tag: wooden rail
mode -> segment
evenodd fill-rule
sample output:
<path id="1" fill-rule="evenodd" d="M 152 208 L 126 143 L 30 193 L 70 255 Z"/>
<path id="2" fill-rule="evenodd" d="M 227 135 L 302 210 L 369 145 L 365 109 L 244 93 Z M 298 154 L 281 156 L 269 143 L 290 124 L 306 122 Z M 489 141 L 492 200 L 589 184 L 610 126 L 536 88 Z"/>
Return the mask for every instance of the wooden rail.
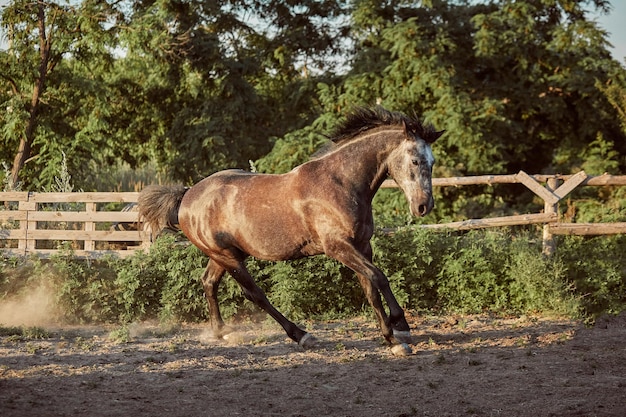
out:
<path id="1" fill-rule="evenodd" d="M 63 250 L 63 247 L 69 245 L 77 257 L 98 257 L 108 253 L 123 257 L 131 255 L 138 249 L 150 247 L 150 234 L 133 228 L 128 225 L 137 225 L 139 214 L 135 211 L 122 211 L 137 201 L 139 193 L 135 192 L 119 193 L 105 192 L 55 193 L 12 192 L 0 194 L 0 201 L 5 202 L 0 212 L 0 246 L 5 254 L 20 255 L 36 254 L 42 257 L 48 257 Z"/>
<path id="2" fill-rule="evenodd" d="M 550 255 L 556 250 L 553 235 L 605 235 L 626 233 L 626 222 L 604 223 L 561 223 L 559 216 L 559 202 L 576 188 L 580 186 L 626 186 L 626 176 L 616 176 L 605 174 L 598 176 L 588 176 L 584 171 L 571 175 L 530 175 L 521 170 L 518 174 L 439 178 L 433 178 L 433 187 L 447 186 L 485 185 L 521 183 L 544 201 L 544 208 L 543 213 L 480 219 L 471 219 L 459 222 L 423 225 L 421 227 L 436 229 L 470 230 L 482 228 L 543 223 L 543 254 Z M 398 187 L 393 180 L 386 180 L 383 184 L 384 188 Z"/>
<path id="3" fill-rule="evenodd" d="M 0 194 L 0 201 L 5 202 L 0 208 L 0 249 L 4 254 L 23 255 L 35 254 L 44 258 L 60 252 L 62 245 L 71 245 L 75 255 L 81 257 L 98 257 L 104 254 L 114 254 L 121 257 L 132 255 L 136 250 L 150 247 L 150 233 L 139 230 L 129 230 L 133 224 L 137 229 L 138 215 L 134 210 L 121 211 L 137 201 L 139 193 L 135 192 L 118 193 L 100 192 L 59 193 L 6 192 Z M 493 227 L 534 224 L 544 224 L 543 235 L 543 252 L 550 255 L 555 249 L 553 235 L 565 234 L 596 235 L 626 233 L 626 223 L 561 223 L 559 216 L 559 202 L 578 186 L 626 186 L 626 176 L 614 176 L 606 174 L 598 176 L 587 176 L 583 171 L 573 175 L 529 175 L 521 171 L 512 175 L 490 175 L 466 177 L 433 178 L 433 187 L 508 184 L 520 183 L 524 185 L 544 201 L 544 212 L 502 217 L 466 220 L 452 223 L 422 225 L 426 228 L 464 230 Z M 383 184 L 384 188 L 397 187 L 394 181 L 388 180 Z M 114 225 L 125 227 L 115 230 Z"/>

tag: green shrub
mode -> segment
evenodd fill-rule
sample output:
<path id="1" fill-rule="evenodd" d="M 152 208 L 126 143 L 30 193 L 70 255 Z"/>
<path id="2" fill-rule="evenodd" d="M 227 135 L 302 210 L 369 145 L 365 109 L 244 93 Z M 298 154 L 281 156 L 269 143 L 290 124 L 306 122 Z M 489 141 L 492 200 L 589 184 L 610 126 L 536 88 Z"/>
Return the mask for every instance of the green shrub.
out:
<path id="1" fill-rule="evenodd" d="M 526 233 L 518 232 L 517 236 L 507 229 L 462 233 L 429 231 L 424 229 L 402 228 L 389 236 L 380 234 L 374 237 L 375 251 L 375 261 L 388 276 L 393 290 L 401 304 L 406 308 L 421 310 L 441 310 L 450 312 L 475 313 L 487 311 L 510 313 L 550 312 L 572 316 L 578 314 L 578 303 L 566 281 L 566 268 L 560 260 L 541 257 L 541 241 Z"/>
<path id="2" fill-rule="evenodd" d="M 355 276 L 352 271 L 338 262 L 325 256 L 318 256 L 286 262 L 263 262 L 259 271 L 263 279 L 263 286 L 266 290 L 270 301 L 277 309 L 290 318 L 297 320 L 308 318 L 330 318 L 353 314 L 361 310 L 363 305 L 366 301 Z"/>
<path id="3" fill-rule="evenodd" d="M 437 273 L 441 260 L 440 254 L 445 250 L 446 233 L 433 233 L 428 230 L 410 227 L 398 228 L 391 236 L 380 232 L 376 234 L 372 240 L 372 244 L 374 251 L 374 262 L 388 277 L 393 291 L 400 304 L 405 308 L 422 309 L 428 309 L 434 307 L 437 302 L 436 292 L 437 280 Z"/>
<path id="4" fill-rule="evenodd" d="M 515 312 L 532 313 L 540 312 L 572 317 L 580 317 L 582 312 L 579 300 L 574 293 L 573 288 L 567 281 L 567 270 L 563 261 L 557 257 L 549 258 L 539 255 L 542 248 L 538 240 L 524 239 L 516 239 L 511 242 L 510 249 L 510 254 L 505 271 L 510 284 L 509 291 L 510 297 L 508 301 L 509 309 Z"/>
<path id="5" fill-rule="evenodd" d="M 157 240 L 149 252 L 138 252 L 126 260 L 116 264 L 116 277 L 113 284 L 117 287 L 117 300 L 121 307 L 120 316 L 120 322 L 130 322 L 140 320 L 152 319 L 158 317 L 161 307 L 160 301 L 162 289 L 167 281 L 167 272 L 166 267 L 169 257 L 174 254 L 173 239 L 166 238 Z"/>
<path id="6" fill-rule="evenodd" d="M 558 238 L 558 256 L 567 267 L 567 279 L 573 286 L 581 301 L 584 311 L 593 316 L 597 316 L 604 313 L 615 314 L 626 309 L 626 235 L 611 236 L 588 237 L 576 236 L 569 236 Z"/>
<path id="7" fill-rule="evenodd" d="M 565 237 L 558 239 L 557 255 L 549 259 L 541 255 L 541 240 L 538 235 L 518 229 L 504 229 L 458 233 L 401 227 L 391 234 L 378 233 L 373 237 L 374 262 L 389 278 L 392 289 L 401 305 L 406 309 L 469 313 L 489 311 L 508 314 L 549 313 L 578 316 L 620 312 L 626 305 L 626 236 L 585 238 Z M 69 249 L 47 261 L 34 258 L 2 258 L 0 265 L 0 299 L 26 293 L 34 286 L 44 285 L 54 293 L 63 318 L 71 323 L 106 322 L 123 324 L 148 319 L 168 321 L 207 321 L 207 309 L 201 279 L 207 259 L 195 246 L 177 243 L 175 237 L 167 236 L 158 240 L 149 251 L 137 253 L 126 259 L 77 260 Z M 357 314 L 369 308 L 353 271 L 324 255 L 287 262 L 270 262 L 248 259 L 247 264 L 249 271 L 274 305 L 290 319 L 318 318 L 327 319 Z M 218 296 L 224 318 L 249 314 L 259 309 L 246 299 L 235 281 L 227 274 L 223 279 Z"/>
<path id="8" fill-rule="evenodd" d="M 0 300 L 6 297 L 11 297 L 18 296 L 29 289 L 39 284 L 42 280 L 42 261 L 36 257 L 1 256 L 0 259 Z"/>
<path id="9" fill-rule="evenodd" d="M 490 308 L 497 310 L 504 310 L 507 305 L 507 281 L 502 270 L 508 250 L 507 246 L 497 234 L 486 234 L 475 232 L 470 232 L 452 241 L 447 253 L 443 255 L 441 267 L 438 276 L 437 295 L 441 304 L 444 309 L 464 313 L 478 313 Z"/>
<path id="10" fill-rule="evenodd" d="M 165 264 L 166 279 L 161 290 L 160 303 L 161 309 L 158 315 L 162 321 L 172 320 L 177 321 L 187 321 L 191 322 L 208 319 L 207 303 L 204 297 L 202 282 L 202 275 L 205 269 L 207 260 L 200 250 L 192 245 L 179 246 L 170 251 L 170 255 Z"/>
<path id="11" fill-rule="evenodd" d="M 119 317 L 119 304 L 116 296 L 118 291 L 115 278 L 115 270 L 110 267 L 112 259 L 97 261 L 88 261 L 76 259 L 70 249 L 53 256 L 48 264 L 53 278 L 57 301 L 62 317 L 66 322 L 73 323 L 108 322 L 116 322 Z"/>

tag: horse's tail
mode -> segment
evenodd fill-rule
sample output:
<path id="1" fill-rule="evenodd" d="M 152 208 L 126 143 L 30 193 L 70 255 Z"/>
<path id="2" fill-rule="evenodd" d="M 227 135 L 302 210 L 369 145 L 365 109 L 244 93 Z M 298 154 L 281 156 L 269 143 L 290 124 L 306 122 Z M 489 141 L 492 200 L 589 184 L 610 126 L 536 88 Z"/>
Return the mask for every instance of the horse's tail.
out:
<path id="1" fill-rule="evenodd" d="M 149 225 L 155 235 L 165 228 L 178 229 L 178 212 L 182 199 L 188 188 L 181 185 L 166 185 L 162 186 L 156 185 L 145 187 L 141 192 L 138 199 L 139 220 Z"/>

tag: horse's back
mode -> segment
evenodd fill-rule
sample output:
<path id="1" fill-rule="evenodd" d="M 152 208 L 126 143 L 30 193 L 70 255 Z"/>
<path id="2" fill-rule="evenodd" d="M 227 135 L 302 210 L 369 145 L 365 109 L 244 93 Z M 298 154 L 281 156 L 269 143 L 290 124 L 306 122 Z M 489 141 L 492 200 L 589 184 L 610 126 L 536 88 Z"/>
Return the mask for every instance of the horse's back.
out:
<path id="1" fill-rule="evenodd" d="M 320 253 L 321 249 L 316 243 L 307 222 L 302 195 L 294 184 L 294 174 L 275 175 L 251 173 L 239 170 L 225 170 L 208 177 L 191 187 L 182 200 L 179 212 L 180 227 L 188 238 L 210 256 L 214 252 L 229 248 L 235 248 L 255 257 L 274 260 L 295 258 Z"/>

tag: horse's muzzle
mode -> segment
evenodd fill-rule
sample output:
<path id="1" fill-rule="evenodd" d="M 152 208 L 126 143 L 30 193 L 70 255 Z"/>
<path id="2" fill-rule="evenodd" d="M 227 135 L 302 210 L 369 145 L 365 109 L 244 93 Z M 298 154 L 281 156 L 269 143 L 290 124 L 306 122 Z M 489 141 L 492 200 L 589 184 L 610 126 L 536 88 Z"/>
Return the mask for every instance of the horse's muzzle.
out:
<path id="1" fill-rule="evenodd" d="M 423 217 L 430 213 L 434 207 L 434 199 L 430 194 L 428 197 L 421 199 L 412 201 L 410 208 L 413 215 L 417 217 Z"/>

